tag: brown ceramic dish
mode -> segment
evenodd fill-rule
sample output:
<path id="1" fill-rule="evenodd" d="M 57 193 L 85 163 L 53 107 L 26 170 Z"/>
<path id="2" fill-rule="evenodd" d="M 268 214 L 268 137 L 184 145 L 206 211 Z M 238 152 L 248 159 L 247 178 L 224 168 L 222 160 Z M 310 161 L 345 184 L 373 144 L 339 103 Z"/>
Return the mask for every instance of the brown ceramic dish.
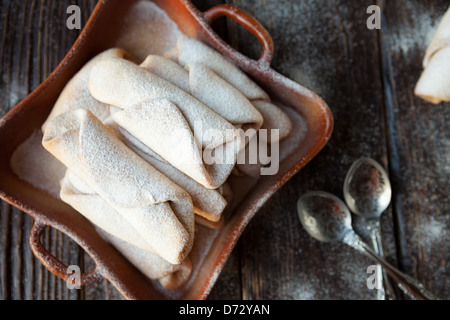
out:
<path id="1" fill-rule="evenodd" d="M 199 39 L 213 47 L 237 64 L 277 101 L 294 108 L 303 116 L 308 126 L 307 136 L 294 152 L 280 164 L 278 175 L 262 177 L 246 196 L 233 210 L 225 224 L 218 232 L 201 265 L 192 274 L 192 279 L 178 292 L 168 294 L 157 288 L 154 282 L 149 280 L 139 272 L 109 244 L 102 239 L 88 221 L 66 204 L 21 180 L 14 174 L 10 166 L 10 158 L 17 146 L 31 135 L 34 130 L 39 129 L 47 117 L 59 94 L 70 78 L 93 56 L 106 49 L 112 47 L 120 29 L 121 22 L 127 10 L 136 1 L 100 0 L 80 36 L 69 52 L 53 73 L 35 90 L 0 120 L 0 197 L 33 217 L 35 221 L 30 238 L 30 245 L 37 258 L 52 272 L 58 276 L 67 279 L 66 266 L 45 249 L 40 240 L 43 231 L 48 225 L 66 234 L 79 244 L 95 261 L 98 268 L 82 276 L 82 284 L 88 284 L 103 277 L 109 280 L 127 299 L 202 299 L 206 298 L 225 262 L 247 224 L 266 200 L 303 167 L 325 146 L 332 132 L 333 122 L 331 112 L 323 100 L 311 91 L 275 72 L 270 67 L 273 50 L 273 43 L 267 31 L 251 16 L 236 8 L 224 5 L 215 7 L 204 13 L 200 12 L 187 0 L 153 0 L 157 5 L 164 9 L 186 35 Z M 210 27 L 210 22 L 221 16 L 227 16 L 235 20 L 257 37 L 263 46 L 263 53 L 259 61 L 251 60 L 228 46 Z"/>

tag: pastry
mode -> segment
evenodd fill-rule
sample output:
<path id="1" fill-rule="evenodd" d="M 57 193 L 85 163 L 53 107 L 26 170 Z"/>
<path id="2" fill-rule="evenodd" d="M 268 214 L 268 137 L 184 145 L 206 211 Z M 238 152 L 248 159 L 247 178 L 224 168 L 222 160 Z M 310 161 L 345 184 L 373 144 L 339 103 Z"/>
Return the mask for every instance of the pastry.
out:
<path id="1" fill-rule="evenodd" d="M 198 63 L 193 63 L 189 64 L 184 68 L 177 63 L 169 59 L 159 56 L 150 55 L 140 66 L 145 69 L 153 73 L 178 86 L 190 94 L 203 103 L 236 127 L 241 128 L 245 131 L 252 128 L 255 133 L 263 125 L 263 117 L 247 98 L 237 89 L 219 76 L 209 68 L 202 64 Z"/>
<path id="2" fill-rule="evenodd" d="M 107 241 L 113 245 L 120 253 L 140 271 L 146 276 L 151 279 L 158 280 L 163 287 L 170 290 L 176 289 L 186 283 L 190 276 L 192 271 L 192 264 L 190 258 L 188 257 L 179 264 L 171 264 L 159 256 L 146 250 L 143 250 L 134 246 L 127 242 L 115 237 L 101 229 L 97 228 L 97 232 Z"/>
<path id="3" fill-rule="evenodd" d="M 122 143 L 117 137 L 114 132 L 102 124 L 90 111 L 83 109 L 77 109 L 58 116 L 48 123 L 43 138 L 43 146 L 66 166 L 70 170 L 86 183 L 129 223 L 144 240 L 151 246 L 151 250 L 171 263 L 178 264 L 184 260 L 191 250 L 194 236 L 194 217 L 192 201 L 188 193 L 166 177 Z"/>
<path id="4" fill-rule="evenodd" d="M 105 51 L 97 55 L 84 65 L 82 69 L 78 71 L 74 77 L 68 82 L 59 96 L 50 114 L 42 127 L 43 131 L 45 131 L 46 124 L 55 117 L 68 111 L 80 108 L 86 109 L 92 112 L 96 117 L 102 121 L 109 117 L 109 106 L 93 98 L 89 91 L 88 82 L 90 73 L 93 66 L 98 62 L 104 59 L 114 57 L 126 59 L 131 59 L 128 53 L 122 49 L 114 48 Z"/>
<path id="5" fill-rule="evenodd" d="M 449 8 L 442 19 L 430 45 L 427 50 L 423 62 L 424 70 L 415 88 L 415 95 L 416 95 L 432 103 L 437 104 L 450 101 L 450 79 L 448 75 L 450 74 L 450 8 Z"/>
<path id="6" fill-rule="evenodd" d="M 201 184 L 208 188 L 213 189 L 220 187 L 226 180 L 234 167 L 240 146 L 239 136 L 234 126 L 202 103 L 181 89 L 171 83 L 124 59 L 110 59 L 101 61 L 94 66 L 91 72 L 89 83 L 91 94 L 98 100 L 122 109 L 112 115 L 114 121 L 172 165 Z"/>
<path id="7" fill-rule="evenodd" d="M 189 69 L 194 65 L 202 65 L 203 68 L 211 70 L 217 75 L 243 94 L 254 106 L 260 113 L 264 112 L 263 119 L 264 123 L 269 123 L 263 128 L 268 129 L 279 129 L 278 139 L 282 140 L 292 131 L 292 124 L 287 115 L 280 115 L 284 112 L 271 102 L 267 93 L 262 89 L 242 71 L 233 64 L 227 60 L 218 52 L 199 41 L 185 36 L 183 36 L 178 39 L 176 47 L 167 52 L 164 56 L 175 61 L 179 64 Z M 208 95 L 208 99 L 214 99 L 214 96 Z M 268 142 L 272 141 L 269 137 Z M 246 136 L 250 139 L 252 136 Z M 199 77 L 196 79 L 203 79 Z"/>
<path id="8" fill-rule="evenodd" d="M 88 185 L 69 170 L 67 172 L 63 180 L 60 195 L 62 200 L 70 205 L 82 214 L 96 226 L 97 232 L 117 249 L 132 263 L 142 272 L 151 279 L 158 279 L 165 288 L 172 289 L 176 288 L 181 285 L 188 279 L 192 267 L 189 258 L 187 258 L 177 265 L 171 264 L 156 254 L 151 245 L 145 241 L 127 220 L 111 206 Z"/>
<path id="9" fill-rule="evenodd" d="M 148 162 L 158 170 L 187 191 L 192 198 L 195 213 L 211 222 L 218 222 L 221 216 L 232 196 L 232 192 L 227 187 L 226 183 L 216 189 L 208 189 L 174 167 L 137 139 L 125 130 L 113 123 L 109 125 L 114 127 L 123 142 L 131 149 Z"/>
<path id="10" fill-rule="evenodd" d="M 138 234 L 136 230 L 128 221 L 85 182 L 76 175 L 71 170 L 67 170 L 66 174 L 61 182 L 61 187 L 60 196 L 62 200 L 70 205 L 94 224 L 110 234 L 139 248 L 151 252 L 155 252 L 151 244 Z"/>
<path id="11" fill-rule="evenodd" d="M 264 100 L 254 100 L 253 104 L 263 117 L 264 122 L 261 128 L 259 128 L 267 131 L 266 139 L 268 143 L 279 141 L 285 139 L 292 132 L 293 126 L 292 122 L 287 114 L 280 108 L 272 103 L 268 102 Z M 272 135 L 272 130 L 278 130 L 278 136 L 273 142 Z"/>
<path id="12" fill-rule="evenodd" d="M 158 54 L 162 54 L 173 46 L 177 39 L 182 33 L 175 22 L 169 17 L 165 11 L 158 6 L 155 2 L 146 0 L 134 1 L 127 14 L 121 26 L 115 46 L 122 48 L 133 54 L 140 63 L 147 57 L 149 53 Z"/>
<path id="13" fill-rule="evenodd" d="M 199 41 L 185 36 L 182 36 L 178 39 L 176 47 L 175 47 L 165 54 L 165 56 L 178 62 L 183 67 L 190 64 L 195 63 L 203 64 L 244 94 L 249 100 L 270 100 L 269 96 L 254 82 L 243 72 L 230 62 L 224 58 L 221 54 Z"/>
<path id="14" fill-rule="evenodd" d="M 284 139 L 278 143 L 272 144 L 268 144 L 262 143 L 258 152 L 261 153 L 256 162 L 252 163 L 247 159 L 243 159 L 246 161 L 241 161 L 241 155 L 238 156 L 238 162 L 236 166 L 237 173 L 256 178 L 262 175 L 270 175 L 276 168 L 278 171 L 278 165 L 283 161 L 297 148 L 300 141 L 303 141 L 306 135 L 308 128 L 307 124 L 301 116 L 291 108 L 281 105 L 279 105 L 284 114 L 288 115 L 294 125 L 291 133 Z M 270 154 L 271 163 L 262 163 L 264 156 Z M 249 152 L 246 148 L 244 152 L 248 155 Z M 277 157 L 273 157 L 276 153 Z"/>

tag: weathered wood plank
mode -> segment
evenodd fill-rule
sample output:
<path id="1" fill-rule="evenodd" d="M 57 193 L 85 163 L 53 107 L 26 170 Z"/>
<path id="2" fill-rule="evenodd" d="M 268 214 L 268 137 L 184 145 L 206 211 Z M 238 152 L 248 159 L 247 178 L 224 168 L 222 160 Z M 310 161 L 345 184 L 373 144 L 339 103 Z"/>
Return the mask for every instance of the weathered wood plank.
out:
<path id="1" fill-rule="evenodd" d="M 422 70 L 422 61 L 425 51 L 433 36 L 441 17 L 448 7 L 448 1 L 422 1 L 406 0 L 401 2 L 393 1 L 381 1 L 385 18 L 381 40 L 389 150 L 391 160 L 390 169 L 393 182 L 395 198 L 394 206 L 399 235 L 398 252 L 400 265 L 404 270 L 418 279 L 431 291 L 442 298 L 449 298 L 450 274 L 448 263 L 450 256 L 450 248 L 447 240 L 450 227 L 449 210 L 450 206 L 449 197 L 450 192 L 449 181 L 450 176 L 449 165 L 450 110 L 449 104 L 431 105 L 413 95 L 414 88 Z"/>

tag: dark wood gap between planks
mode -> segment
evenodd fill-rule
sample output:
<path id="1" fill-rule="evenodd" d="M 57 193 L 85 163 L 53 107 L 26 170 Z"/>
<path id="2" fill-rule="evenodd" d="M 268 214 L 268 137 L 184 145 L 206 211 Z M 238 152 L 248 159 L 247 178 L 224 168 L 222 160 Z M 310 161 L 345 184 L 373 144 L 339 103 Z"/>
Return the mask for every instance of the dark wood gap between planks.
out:
<path id="1" fill-rule="evenodd" d="M 389 175 L 389 176 L 393 191 L 393 199 L 390 206 L 392 211 L 394 232 L 394 236 L 397 260 L 399 269 L 403 270 L 404 268 L 402 260 L 403 255 L 402 252 L 401 237 L 398 236 L 401 234 L 401 226 L 398 219 L 396 210 L 395 191 L 397 188 L 397 181 L 395 177 L 397 170 L 395 170 L 395 159 L 394 161 L 395 150 L 392 150 L 392 142 L 389 134 L 392 130 L 389 125 L 390 123 L 388 114 L 392 113 L 392 101 L 390 101 L 390 94 L 388 94 L 389 86 L 387 79 L 390 73 L 385 68 L 384 60 L 386 59 L 386 53 L 382 52 L 384 48 L 382 38 L 384 36 L 383 31 L 386 27 L 386 23 L 384 14 L 382 16 L 382 26 L 380 30 L 377 30 L 377 39 L 380 50 L 380 71 L 383 94 L 384 102 L 381 110 L 385 128 L 387 133 L 385 137 L 386 139 L 385 143 L 387 147 L 386 169 Z M 378 0 L 377 5 L 381 8 L 381 12 L 384 13 L 385 6 L 385 0 Z M 402 292 L 393 286 L 395 293 L 399 296 L 405 298 Z M 387 109 L 389 105 L 390 107 L 389 112 Z"/>

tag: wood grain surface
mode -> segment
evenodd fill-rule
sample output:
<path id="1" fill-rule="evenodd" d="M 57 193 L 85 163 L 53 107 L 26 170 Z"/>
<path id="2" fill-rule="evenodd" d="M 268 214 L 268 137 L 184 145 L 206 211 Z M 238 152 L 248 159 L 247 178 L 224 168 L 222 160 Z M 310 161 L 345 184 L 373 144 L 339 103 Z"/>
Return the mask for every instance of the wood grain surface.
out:
<path id="1" fill-rule="evenodd" d="M 194 0 L 194 4 L 203 11 L 221 2 L 237 6 L 255 16 L 268 30 L 276 43 L 272 68 L 316 92 L 329 104 L 335 119 L 335 129 L 331 140 L 322 152 L 267 202 L 250 223 L 235 248 L 208 299 L 375 299 L 375 292 L 366 288 L 367 268 L 372 262 L 344 245 L 319 243 L 308 236 L 299 223 L 296 211 L 296 200 L 306 191 L 319 190 L 331 192 L 342 198 L 342 188 L 346 172 L 354 161 L 363 156 L 373 157 L 388 169 L 393 187 L 393 203 L 382 218 L 383 241 L 388 261 L 419 280 L 439 298 L 450 299 L 449 239 L 450 225 L 449 181 L 450 169 L 450 104 L 431 105 L 413 95 L 413 90 L 421 71 L 421 60 L 442 15 L 448 7 L 448 0 L 353 1 L 344 0 Z M 2 0 L 0 4 L 1 27 L 0 52 L 1 69 L 0 96 L 0 117 L 13 107 L 44 80 L 65 56 L 81 31 L 66 29 L 66 8 L 74 3 L 81 8 L 83 26 L 97 2 L 90 0 L 32 0 L 22 1 Z M 116 289 L 105 280 L 78 290 L 69 290 L 64 282 L 51 274 L 33 257 L 28 241 L 33 219 L 0 200 L 0 299 L 123 299 Z M 87 271 L 93 267 L 92 261 L 65 235 L 50 229 L 45 231 L 44 242 L 47 248 L 65 263 L 81 265 Z M 252 58 L 259 57 L 260 45 L 250 34 L 229 19 L 221 18 L 212 27 L 235 48 Z M 382 29 L 368 30 L 366 8 L 375 3 L 382 9 Z M 361 219 L 354 217 L 354 227 L 366 238 Z"/>

